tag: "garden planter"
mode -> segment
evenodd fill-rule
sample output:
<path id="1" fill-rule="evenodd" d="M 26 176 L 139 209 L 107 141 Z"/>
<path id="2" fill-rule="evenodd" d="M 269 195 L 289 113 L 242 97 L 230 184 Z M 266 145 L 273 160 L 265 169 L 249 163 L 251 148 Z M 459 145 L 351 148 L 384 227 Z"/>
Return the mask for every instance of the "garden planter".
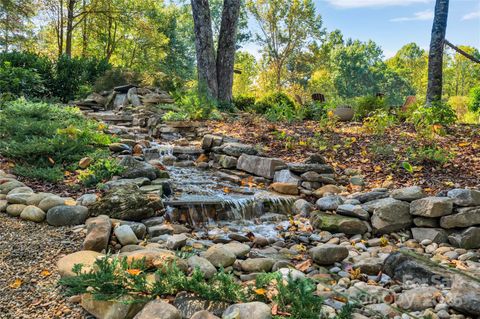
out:
<path id="1" fill-rule="evenodd" d="M 333 110 L 334 115 L 338 117 L 340 120 L 341 121 L 350 121 L 353 119 L 354 115 L 354 111 L 352 108 L 344 106 L 340 106 Z"/>

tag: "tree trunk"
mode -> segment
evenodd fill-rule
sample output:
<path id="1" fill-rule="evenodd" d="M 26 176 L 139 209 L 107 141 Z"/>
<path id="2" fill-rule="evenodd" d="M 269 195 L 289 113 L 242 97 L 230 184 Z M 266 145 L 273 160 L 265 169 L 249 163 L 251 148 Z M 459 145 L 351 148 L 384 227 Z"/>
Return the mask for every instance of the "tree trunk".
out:
<path id="1" fill-rule="evenodd" d="M 222 102 L 230 103 L 232 99 L 232 93 L 236 42 L 237 28 L 240 10 L 241 0 L 224 0 L 221 24 L 218 43 L 217 56 L 217 60 L 216 64 L 217 70 L 218 100 Z"/>
<path id="2" fill-rule="evenodd" d="M 191 0 L 192 11 L 193 15 L 195 38 L 195 44 L 197 60 L 198 79 L 200 88 L 205 88 L 212 98 L 218 98 L 218 92 L 217 75 L 213 37 L 209 5 L 208 0 Z"/>
<path id="3" fill-rule="evenodd" d="M 73 28 L 74 12 L 75 0 L 70 0 L 68 1 L 67 14 L 67 18 L 66 37 L 66 41 L 65 54 L 69 57 L 71 57 L 72 53 L 72 46 Z"/>
<path id="4" fill-rule="evenodd" d="M 427 103 L 436 102 L 441 101 L 442 95 L 442 78 L 443 54 L 448 15 L 449 0 L 436 0 L 435 13 L 432 30 L 428 66 L 428 76 L 427 99 Z"/>

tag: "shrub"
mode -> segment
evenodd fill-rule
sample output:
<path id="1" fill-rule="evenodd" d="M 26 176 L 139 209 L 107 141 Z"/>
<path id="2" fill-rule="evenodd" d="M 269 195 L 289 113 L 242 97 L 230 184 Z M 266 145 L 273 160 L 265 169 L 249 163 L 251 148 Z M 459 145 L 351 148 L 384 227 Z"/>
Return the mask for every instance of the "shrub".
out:
<path id="1" fill-rule="evenodd" d="M 321 120 L 321 119 L 326 117 L 327 113 L 327 104 L 325 103 L 321 103 L 316 101 L 312 101 L 312 102 L 306 104 L 302 106 L 304 117 L 305 119 L 312 120 Z"/>
<path id="2" fill-rule="evenodd" d="M 196 89 L 192 89 L 182 93 L 177 92 L 177 101 L 176 103 L 179 109 L 178 111 L 171 111 L 166 113 L 162 118 L 166 121 L 195 120 L 221 119 L 221 116 L 217 108 L 218 104 L 216 100 L 201 92 Z"/>
<path id="3" fill-rule="evenodd" d="M 112 68 L 114 69 L 107 70 L 104 74 L 100 76 L 95 80 L 93 88 L 95 92 L 107 91 L 112 89 L 117 86 L 128 84 L 134 84 L 138 85 L 142 82 L 140 74 L 134 71 L 124 69 L 116 68 Z"/>
<path id="4" fill-rule="evenodd" d="M 475 112 L 479 112 L 480 110 L 480 86 L 475 86 L 477 87 L 473 87 L 470 91 L 469 96 L 470 101 L 469 102 L 469 107 L 471 111 Z"/>
<path id="5" fill-rule="evenodd" d="M 16 170 L 18 174 L 39 179 L 45 179 L 51 181 L 56 181 L 63 178 L 63 170 L 74 165 L 83 157 L 95 152 L 100 147 L 108 145 L 111 141 L 109 136 L 103 133 L 103 126 L 95 121 L 85 119 L 78 109 L 67 107 L 62 107 L 45 103 L 33 103 L 20 99 L 12 102 L 7 102 L 0 113 L 0 153 L 8 158 L 14 160 L 17 166 Z"/>
<path id="6" fill-rule="evenodd" d="M 235 108 L 242 111 L 246 111 L 254 109 L 255 105 L 255 98 L 254 96 L 244 95 L 240 95 L 233 98 L 233 104 Z"/>
<path id="7" fill-rule="evenodd" d="M 360 97 L 354 100 L 355 117 L 362 118 L 372 115 L 375 111 L 380 110 L 387 110 L 388 106 L 385 99 L 379 97 L 371 96 L 363 96 L 365 97 Z"/>
<path id="8" fill-rule="evenodd" d="M 455 113 L 449 105 L 442 102 L 432 102 L 430 105 L 426 104 L 421 104 L 420 106 L 413 110 L 408 121 L 414 124 L 417 130 L 420 131 L 431 130 L 432 127 L 436 125 L 446 125 L 455 123 L 457 117 Z"/>
<path id="9" fill-rule="evenodd" d="M 303 110 L 290 107 L 288 104 L 284 104 L 284 102 L 274 104 L 265 112 L 265 116 L 269 121 L 276 122 L 288 122 L 290 123 L 294 121 L 301 121 L 304 117 Z"/>
<path id="10" fill-rule="evenodd" d="M 435 145 L 429 145 L 427 146 L 413 147 L 409 147 L 407 150 L 408 157 L 413 163 L 418 164 L 428 164 L 437 166 L 441 166 L 449 162 L 454 156 L 454 155 L 447 150 Z"/>
<path id="11" fill-rule="evenodd" d="M 292 99 L 285 94 L 281 92 L 274 92 L 257 101 L 255 104 L 255 111 L 260 114 L 266 114 L 269 109 L 274 108 L 279 108 L 280 106 L 288 108 L 294 110 L 295 108 L 295 104 Z"/>
<path id="12" fill-rule="evenodd" d="M 79 178 L 82 183 L 87 187 L 96 185 L 99 183 L 104 182 L 110 180 L 114 176 L 122 174 L 124 172 L 125 168 L 118 163 L 117 159 L 105 158 L 100 157 L 97 161 L 96 159 L 93 164 L 89 166 L 86 170 L 80 171 Z"/>
<path id="13" fill-rule="evenodd" d="M 4 61 L 0 66 L 0 87 L 3 94 L 8 93 L 13 97 L 20 97 L 24 96 L 30 98 L 43 96 L 46 92 L 46 88 L 44 84 L 45 83 L 38 73 L 33 70 L 20 67 L 12 66 L 12 63 L 8 61 Z"/>
<path id="14" fill-rule="evenodd" d="M 392 126 L 396 123 L 396 117 L 390 114 L 384 110 L 377 110 L 368 118 L 364 119 L 363 126 L 365 131 L 378 135 L 384 134 L 387 129 Z"/>

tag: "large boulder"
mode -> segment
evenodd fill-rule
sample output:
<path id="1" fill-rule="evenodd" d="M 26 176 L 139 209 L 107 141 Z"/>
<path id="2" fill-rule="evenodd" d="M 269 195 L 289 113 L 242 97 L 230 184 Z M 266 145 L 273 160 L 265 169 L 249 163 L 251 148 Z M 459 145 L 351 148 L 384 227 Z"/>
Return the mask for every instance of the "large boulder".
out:
<path id="1" fill-rule="evenodd" d="M 83 249 L 86 250 L 96 251 L 98 252 L 107 251 L 110 236 L 112 227 L 112 224 L 109 217 L 105 215 L 100 215 L 100 216 L 88 219 L 86 222 L 87 230 L 87 234 L 84 240 L 83 245 Z"/>
<path id="2" fill-rule="evenodd" d="M 447 229 L 454 228 L 465 228 L 476 225 L 480 225 L 480 206 L 475 207 L 471 207 L 459 208 L 457 213 L 452 215 L 443 216 L 440 220 L 440 226 Z"/>
<path id="3" fill-rule="evenodd" d="M 163 204 L 159 195 L 145 194 L 141 192 L 138 186 L 134 185 L 125 185 L 127 186 L 115 188 L 110 190 L 100 199 L 90 207 L 91 215 L 96 216 L 104 214 L 112 218 L 134 221 L 139 221 L 158 215 L 163 208 Z"/>
<path id="4" fill-rule="evenodd" d="M 409 251 L 397 251 L 399 252 L 392 253 L 385 259 L 383 267 L 383 272 L 392 278 L 401 282 L 412 281 L 421 284 L 437 285 L 442 284 L 449 286 L 451 282 L 451 274 L 438 267 L 432 267 L 419 258 L 415 258 Z"/>
<path id="5" fill-rule="evenodd" d="M 468 249 L 475 249 L 480 248 L 480 227 L 471 227 L 462 231 L 451 233 L 448 238 L 451 244 L 457 247 Z"/>
<path id="6" fill-rule="evenodd" d="M 232 156 L 238 157 L 244 154 L 250 155 L 254 155 L 259 154 L 257 150 L 254 146 L 250 145 L 233 142 L 229 143 L 226 143 L 221 146 L 221 150 L 226 154 Z"/>
<path id="7" fill-rule="evenodd" d="M 146 162 L 135 159 L 135 157 L 129 155 L 123 157 L 119 164 L 125 167 L 125 171 L 123 172 L 122 177 L 130 179 L 145 177 L 151 180 L 153 180 L 160 176 L 159 169 L 156 167 Z"/>
<path id="8" fill-rule="evenodd" d="M 396 302 L 397 306 L 403 309 L 408 310 L 415 311 L 419 311 L 435 307 L 437 302 L 434 296 L 441 294 L 437 288 L 433 287 L 419 287 L 409 290 L 407 290 L 397 296 Z"/>
<path id="9" fill-rule="evenodd" d="M 448 241 L 448 233 L 444 230 L 440 228 L 417 228 L 413 227 L 415 228 L 411 228 L 411 230 L 413 238 L 419 242 L 421 242 L 424 240 L 429 240 L 436 243 L 447 243 Z"/>
<path id="10" fill-rule="evenodd" d="M 450 293 L 447 296 L 447 303 L 452 307 L 462 312 L 470 314 L 476 317 L 480 317 L 480 283 L 467 277 L 463 275 L 454 275 L 453 281 Z"/>
<path id="11" fill-rule="evenodd" d="M 410 207 L 408 203 L 390 198 L 385 198 L 378 201 L 373 211 L 371 219 L 372 226 L 377 234 L 381 234 L 393 232 L 401 230 L 411 225 L 412 221 L 412 218 L 410 214 Z"/>
<path id="12" fill-rule="evenodd" d="M 464 189 L 453 189 L 449 191 L 448 190 L 447 196 L 452 199 L 454 204 L 460 206 L 480 206 L 480 191 L 476 190 Z"/>
<path id="13" fill-rule="evenodd" d="M 310 249 L 309 253 L 315 263 L 319 265 L 330 265 L 336 262 L 340 262 L 347 258 L 349 253 L 347 248 L 344 246 L 329 244 L 323 244 L 323 245 Z"/>
<path id="14" fill-rule="evenodd" d="M 312 212 L 311 215 L 310 222 L 314 228 L 329 231 L 334 233 L 357 234 L 363 234 L 367 232 L 368 228 L 366 224 L 362 221 L 356 218 L 349 217 L 321 212 Z"/>
<path id="15" fill-rule="evenodd" d="M 114 301 L 110 301 L 96 300 L 92 295 L 88 294 L 83 294 L 81 300 L 81 306 L 89 313 L 98 319 L 131 319 L 142 309 L 146 302 L 132 302 L 131 297 L 122 297 L 119 299 Z"/>
<path id="16" fill-rule="evenodd" d="M 57 263 L 57 268 L 59 273 L 61 277 L 68 277 L 76 275 L 72 270 L 75 265 L 79 264 L 83 264 L 82 272 L 89 272 L 92 268 L 95 262 L 99 258 L 104 257 L 104 255 L 98 252 L 94 251 L 83 250 L 65 256 L 59 259 Z"/>
<path id="17" fill-rule="evenodd" d="M 446 197 L 424 197 L 426 198 L 419 199 L 412 202 L 410 206 L 410 211 L 412 215 L 426 217 L 439 217 L 452 214 L 453 206 L 453 202 L 450 198 Z"/>
<path id="18" fill-rule="evenodd" d="M 285 167 L 285 163 L 280 159 L 272 158 L 261 157 L 252 155 L 242 154 L 239 158 L 237 164 L 237 169 L 245 171 L 252 174 L 270 179 L 273 179 L 276 171 L 281 169 Z"/>
<path id="19" fill-rule="evenodd" d="M 194 255 L 187 260 L 189 267 L 193 269 L 197 269 L 197 268 L 204 274 L 205 278 L 209 279 L 215 275 L 217 271 L 215 267 L 212 263 L 205 258 L 197 256 Z"/>
<path id="20" fill-rule="evenodd" d="M 88 217 L 89 213 L 88 208 L 83 206 L 71 206 L 63 205 L 61 206 L 56 206 L 48 210 L 46 217 L 46 220 L 49 225 L 56 226 L 62 226 L 79 225 L 84 223 Z"/>

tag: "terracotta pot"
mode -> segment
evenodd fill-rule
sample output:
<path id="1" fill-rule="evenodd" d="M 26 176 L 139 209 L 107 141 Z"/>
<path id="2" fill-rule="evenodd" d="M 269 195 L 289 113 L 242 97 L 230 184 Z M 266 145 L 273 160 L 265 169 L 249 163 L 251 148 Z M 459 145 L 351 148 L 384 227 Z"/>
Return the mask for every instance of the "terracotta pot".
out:
<path id="1" fill-rule="evenodd" d="M 354 115 L 354 111 L 352 108 L 345 106 L 339 106 L 333 110 L 334 115 L 336 115 L 340 120 L 341 121 L 350 121 L 353 119 Z"/>

